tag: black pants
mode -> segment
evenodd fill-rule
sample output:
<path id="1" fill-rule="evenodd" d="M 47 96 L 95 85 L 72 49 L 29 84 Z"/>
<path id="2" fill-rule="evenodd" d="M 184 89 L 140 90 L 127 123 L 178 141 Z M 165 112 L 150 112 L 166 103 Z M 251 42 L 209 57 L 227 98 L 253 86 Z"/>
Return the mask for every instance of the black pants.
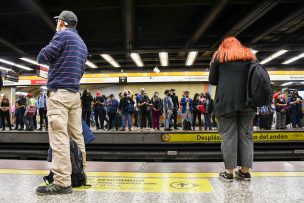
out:
<path id="1" fill-rule="evenodd" d="M 134 118 L 135 122 L 134 120 L 134 126 L 137 127 L 138 127 L 138 111 L 135 111 L 134 114 Z"/>
<path id="2" fill-rule="evenodd" d="M 200 128 L 202 124 L 201 119 L 201 115 L 200 111 L 196 110 L 193 110 L 193 127 L 195 127 L 196 119 L 198 119 L 199 125 Z"/>
<path id="3" fill-rule="evenodd" d="M 9 127 L 10 128 L 11 128 L 10 113 L 9 111 L 1 111 L 2 124 L 2 128 L 5 129 L 6 125 L 5 124 L 5 118 Z"/>
<path id="4" fill-rule="evenodd" d="M 90 128 L 90 120 L 91 110 L 87 109 L 82 109 L 82 118 L 86 123 Z"/>
<path id="5" fill-rule="evenodd" d="M 94 111 L 95 115 L 96 128 L 99 129 L 104 129 L 104 120 L 105 116 L 104 113 L 105 115 L 104 111 L 100 110 L 96 110 Z M 99 122 L 100 120 L 100 124 L 99 126 Z"/>
<path id="6" fill-rule="evenodd" d="M 45 123 L 45 127 L 47 130 L 48 126 L 48 121 L 47 114 L 47 110 L 43 108 L 39 108 L 40 123 L 40 129 L 42 129 L 43 123 Z"/>
<path id="7" fill-rule="evenodd" d="M 177 128 L 177 109 L 174 109 L 172 113 L 172 118 L 174 122 L 174 128 Z"/>
<path id="8" fill-rule="evenodd" d="M 109 127 L 108 128 L 109 130 L 113 128 L 114 126 L 115 119 L 116 113 L 109 113 L 108 111 L 109 123 Z"/>
<path id="9" fill-rule="evenodd" d="M 147 126 L 147 120 L 149 112 L 150 111 L 142 110 L 141 113 L 141 126 L 139 127 L 144 128 L 148 127 Z"/>
<path id="10" fill-rule="evenodd" d="M 37 114 L 36 112 L 33 116 L 33 124 L 35 129 L 37 129 Z"/>

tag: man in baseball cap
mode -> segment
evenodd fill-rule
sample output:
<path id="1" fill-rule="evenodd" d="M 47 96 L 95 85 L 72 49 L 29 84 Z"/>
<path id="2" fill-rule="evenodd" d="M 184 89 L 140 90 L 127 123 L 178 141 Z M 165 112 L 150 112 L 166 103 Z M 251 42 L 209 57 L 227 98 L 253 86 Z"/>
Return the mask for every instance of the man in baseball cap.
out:
<path id="1" fill-rule="evenodd" d="M 63 10 L 65 11 L 62 11 L 60 15 L 54 17 L 57 21 L 62 20 L 65 26 L 69 26 L 76 27 L 77 23 L 78 23 L 78 19 L 76 15 L 71 11 Z M 58 23 L 57 25 L 56 31 L 60 31 L 57 29 L 58 27 Z"/>
<path id="2" fill-rule="evenodd" d="M 39 195 L 68 194 L 72 192 L 71 179 L 72 167 L 70 157 L 70 139 L 74 140 L 82 152 L 84 169 L 86 165 L 86 154 L 83 135 L 82 134 L 82 123 L 81 118 L 82 112 L 80 98 L 80 81 L 84 73 L 85 67 L 85 62 L 87 61 L 88 51 L 86 45 L 78 33 L 76 29 L 78 18 L 73 12 L 64 10 L 57 18 L 56 33 L 48 45 L 41 50 L 37 58 L 37 63 L 49 64 L 47 87 L 47 101 L 49 138 L 50 145 L 52 149 L 52 158 L 51 171 L 54 175 L 54 182 L 46 186 L 38 186 L 35 192 Z"/>

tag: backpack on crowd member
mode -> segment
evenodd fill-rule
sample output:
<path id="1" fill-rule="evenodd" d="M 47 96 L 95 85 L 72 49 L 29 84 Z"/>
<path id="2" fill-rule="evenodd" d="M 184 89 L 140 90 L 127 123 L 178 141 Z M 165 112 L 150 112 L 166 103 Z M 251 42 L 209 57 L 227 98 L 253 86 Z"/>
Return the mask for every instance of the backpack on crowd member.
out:
<path id="1" fill-rule="evenodd" d="M 184 118 L 183 125 L 183 130 L 191 130 L 191 122 L 186 118 L 185 120 Z"/>
<path id="2" fill-rule="evenodd" d="M 257 61 L 251 61 L 251 63 L 248 75 L 247 88 L 247 92 L 246 105 L 255 107 L 259 107 L 271 104 L 273 92 L 271 83 L 269 75 L 265 67 L 262 65 Z"/>
<path id="3" fill-rule="evenodd" d="M 72 187 L 79 187 L 83 185 L 87 185 L 86 182 L 87 179 L 83 168 L 83 160 L 82 153 L 79 147 L 75 141 L 71 140 L 70 143 L 70 156 L 72 168 L 72 172 L 71 177 Z M 43 177 L 43 179 L 46 184 L 49 184 L 53 183 L 54 179 L 54 174 L 51 170 L 49 174 L 49 175 Z"/>
<path id="4" fill-rule="evenodd" d="M 202 105 L 198 105 L 197 108 L 201 114 L 205 114 L 206 112 L 206 110 L 204 104 L 200 104 Z"/>

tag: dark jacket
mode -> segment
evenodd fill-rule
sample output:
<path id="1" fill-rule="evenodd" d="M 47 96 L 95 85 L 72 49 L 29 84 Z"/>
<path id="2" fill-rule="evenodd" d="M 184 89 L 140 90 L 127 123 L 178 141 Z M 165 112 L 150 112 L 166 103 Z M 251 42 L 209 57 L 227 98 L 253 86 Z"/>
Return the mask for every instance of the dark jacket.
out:
<path id="1" fill-rule="evenodd" d="M 206 111 L 206 113 L 210 113 L 211 114 L 213 112 L 214 108 L 214 101 L 211 99 L 205 99 L 204 102 L 204 104 L 203 104 Z"/>
<path id="2" fill-rule="evenodd" d="M 179 103 L 178 96 L 177 96 L 174 94 L 172 95 L 171 96 L 173 104 L 173 110 L 175 110 L 179 109 Z"/>
<path id="3" fill-rule="evenodd" d="M 105 102 L 105 99 L 101 96 L 96 96 L 93 101 L 94 103 L 94 111 L 100 111 L 104 110 L 104 103 L 102 106 L 102 104 L 100 104 Z M 96 102 L 101 102 L 96 104 L 95 104 Z"/>
<path id="4" fill-rule="evenodd" d="M 210 84 L 217 86 L 214 104 L 214 112 L 216 117 L 217 117 L 234 112 L 242 110 L 249 107 L 245 105 L 246 101 L 246 91 L 247 79 L 250 65 L 250 61 L 236 61 L 221 63 L 216 60 L 215 62 L 211 63 L 210 67 L 209 80 Z"/>
<path id="5" fill-rule="evenodd" d="M 153 107 L 154 108 L 158 110 L 161 110 L 162 112 L 163 107 L 163 103 L 161 98 L 157 98 L 157 99 L 152 98 L 151 103 L 152 101 Z"/>
<path id="6" fill-rule="evenodd" d="M 201 103 L 200 99 L 198 100 L 194 100 L 193 98 L 192 108 L 193 106 L 193 111 L 200 111 L 196 108 L 200 105 L 201 105 Z"/>
<path id="7" fill-rule="evenodd" d="M 118 107 L 120 111 L 124 113 L 128 113 L 129 112 L 132 105 L 134 106 L 134 102 L 131 98 L 127 97 L 123 97 L 120 101 L 119 103 L 119 107 Z"/>
<path id="8" fill-rule="evenodd" d="M 88 95 L 82 95 L 81 98 L 82 108 L 88 111 L 91 111 L 92 101 L 93 103 L 93 98 L 90 94 Z"/>

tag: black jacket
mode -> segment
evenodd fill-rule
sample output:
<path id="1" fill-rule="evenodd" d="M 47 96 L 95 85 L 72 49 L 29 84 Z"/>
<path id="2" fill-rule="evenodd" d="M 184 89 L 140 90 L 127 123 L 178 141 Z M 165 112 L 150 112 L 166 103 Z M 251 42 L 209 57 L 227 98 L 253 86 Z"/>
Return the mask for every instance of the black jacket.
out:
<path id="1" fill-rule="evenodd" d="M 211 63 L 210 68 L 209 79 L 210 85 L 217 85 L 214 106 L 214 112 L 216 117 L 218 117 L 230 113 L 242 110 L 249 107 L 245 105 L 246 101 L 246 91 L 247 79 L 250 66 L 250 61 L 236 61 L 221 63 L 216 60 L 215 62 Z"/>
<path id="2" fill-rule="evenodd" d="M 178 96 L 177 96 L 174 94 L 175 95 L 171 95 L 172 100 L 173 104 L 173 110 L 177 110 L 179 107 L 179 105 Z"/>
<path id="3" fill-rule="evenodd" d="M 91 111 L 91 107 L 93 99 L 93 98 L 90 94 L 88 95 L 82 95 L 81 98 L 82 104 L 82 108 L 88 111 Z"/>
<path id="4" fill-rule="evenodd" d="M 134 107 L 134 101 L 129 97 L 124 97 L 120 100 L 119 105 L 119 107 L 118 107 L 120 111 L 122 111 L 124 113 L 128 112 L 129 109 L 130 111 L 129 106 L 129 105 L 133 105 Z"/>

